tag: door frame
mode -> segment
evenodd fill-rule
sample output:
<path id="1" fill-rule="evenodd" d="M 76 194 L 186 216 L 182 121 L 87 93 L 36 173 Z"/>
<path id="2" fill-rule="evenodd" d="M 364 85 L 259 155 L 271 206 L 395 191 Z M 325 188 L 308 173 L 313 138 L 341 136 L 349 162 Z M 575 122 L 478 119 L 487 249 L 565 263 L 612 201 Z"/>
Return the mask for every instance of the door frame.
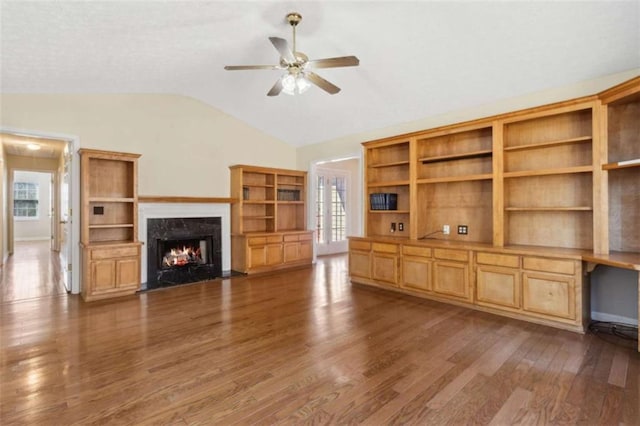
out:
<path id="1" fill-rule="evenodd" d="M 350 176 L 351 180 L 351 187 L 358 194 L 363 194 L 363 178 L 364 174 L 363 163 L 363 151 L 361 148 L 358 152 L 346 153 L 342 155 L 320 158 L 311 161 L 309 165 L 309 174 L 307 196 L 307 228 L 315 231 L 315 209 L 317 198 L 316 184 L 317 178 L 317 167 L 321 168 L 323 163 L 336 162 L 353 159 L 358 160 L 358 174 Z M 352 236 L 362 236 L 364 229 L 363 225 L 364 215 L 364 204 L 361 197 L 357 197 L 359 202 L 354 205 L 350 206 L 350 217 L 347 237 Z M 314 234 L 313 245 L 313 262 L 316 262 L 318 249 L 316 239 Z"/>
<path id="2" fill-rule="evenodd" d="M 71 165 L 71 197 L 72 219 L 70 240 L 71 258 L 72 269 L 71 274 L 72 279 L 71 294 L 80 294 L 80 254 L 79 247 L 80 225 L 79 215 L 80 211 L 80 172 L 79 168 L 80 164 L 78 150 L 80 147 L 80 140 L 79 136 L 5 126 L 0 126 L 0 132 L 16 134 L 23 136 L 39 138 L 55 139 L 69 143 L 72 154 Z M 8 223 L 4 223 L 2 233 L 8 240 Z M 8 217 L 9 199 L 9 194 L 6 194 L 7 205 L 5 207 Z M 8 174 L 10 169 L 5 165 Z M 10 189 L 7 181 L 7 192 Z M 4 244 L 4 241 L 0 241 L 0 244 Z M 4 253 L 5 259 L 8 253 Z"/>
<path id="3" fill-rule="evenodd" d="M 350 201 L 351 193 L 351 173 L 342 169 L 338 169 L 324 168 L 322 163 L 316 167 L 316 188 L 317 190 L 319 176 L 325 176 L 325 180 L 324 209 L 323 215 L 325 223 L 322 225 L 327 225 L 328 221 L 332 227 L 323 226 L 325 237 L 328 235 L 333 227 L 331 197 L 332 191 L 332 187 L 330 179 L 336 178 L 340 178 L 344 179 L 345 187 L 345 198 L 344 203 L 346 215 L 345 218 L 345 238 L 351 230 L 353 220 L 350 214 L 351 205 Z M 348 251 L 348 241 L 343 240 L 339 241 L 327 241 L 317 246 L 318 255 L 323 255 L 344 252 Z M 316 193 L 316 202 L 318 196 Z M 314 204 L 314 212 L 316 205 Z M 316 242 L 318 236 L 316 234 Z"/>

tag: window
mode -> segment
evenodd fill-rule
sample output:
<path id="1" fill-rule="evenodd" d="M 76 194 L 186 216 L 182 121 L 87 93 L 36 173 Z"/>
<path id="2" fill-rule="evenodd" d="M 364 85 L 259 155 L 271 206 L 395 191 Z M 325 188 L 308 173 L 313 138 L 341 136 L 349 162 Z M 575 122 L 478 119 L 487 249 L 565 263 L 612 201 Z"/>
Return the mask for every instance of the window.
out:
<path id="1" fill-rule="evenodd" d="M 37 183 L 21 182 L 14 182 L 14 188 L 13 195 L 14 201 L 13 214 L 15 218 L 29 218 L 38 219 L 39 188 Z"/>

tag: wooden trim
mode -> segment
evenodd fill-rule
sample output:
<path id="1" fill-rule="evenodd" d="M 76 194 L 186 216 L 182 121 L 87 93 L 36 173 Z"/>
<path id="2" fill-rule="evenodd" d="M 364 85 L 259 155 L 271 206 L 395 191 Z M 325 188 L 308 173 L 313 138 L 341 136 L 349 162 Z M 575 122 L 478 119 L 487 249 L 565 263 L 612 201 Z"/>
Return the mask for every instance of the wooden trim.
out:
<path id="1" fill-rule="evenodd" d="M 233 198 L 215 197 L 194 197 L 172 196 L 138 196 L 138 202 L 141 203 L 227 203 L 231 204 L 237 202 L 237 199 Z"/>
<path id="2" fill-rule="evenodd" d="M 434 137 L 462 131 L 478 129 L 486 127 L 490 128 L 494 120 L 502 120 L 509 121 L 519 119 L 524 116 L 532 115 L 533 118 L 551 113 L 552 114 L 581 109 L 584 105 L 585 109 L 593 106 L 586 103 L 598 100 L 596 94 L 582 97 L 560 102 L 494 115 L 477 119 L 445 125 L 425 130 L 421 130 L 400 135 L 396 135 L 384 138 L 363 142 L 362 144 L 367 147 L 385 143 L 390 143 L 407 140 L 413 137 L 420 138 Z"/>
<path id="3" fill-rule="evenodd" d="M 598 98 L 605 104 L 608 104 L 615 101 L 620 99 L 631 95 L 635 93 L 640 93 L 640 76 L 639 76 L 632 79 L 619 84 L 603 91 L 597 94 Z"/>
<path id="4" fill-rule="evenodd" d="M 238 168 L 250 173 L 269 173 L 286 175 L 291 176 L 304 176 L 307 172 L 305 171 L 288 169 L 276 168 L 265 167 L 250 165 L 245 165 L 239 164 L 230 166 L 229 165 L 229 169 L 233 170 Z"/>
<path id="5" fill-rule="evenodd" d="M 122 161 L 122 157 L 129 157 L 132 159 L 136 159 L 142 156 L 140 154 L 130 153 L 110 151 L 98 150 L 92 149 L 82 148 L 78 150 L 78 154 L 89 154 L 95 158 L 112 159 L 116 159 Z"/>

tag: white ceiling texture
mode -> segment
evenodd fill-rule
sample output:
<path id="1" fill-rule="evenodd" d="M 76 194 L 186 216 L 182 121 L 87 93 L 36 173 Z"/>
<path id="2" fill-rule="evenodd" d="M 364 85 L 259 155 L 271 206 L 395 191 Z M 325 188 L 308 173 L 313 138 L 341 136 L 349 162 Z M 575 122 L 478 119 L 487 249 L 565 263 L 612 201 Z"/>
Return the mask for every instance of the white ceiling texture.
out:
<path id="1" fill-rule="evenodd" d="M 640 67 L 640 1 L 541 2 L 327 1 L 56 1 L 34 2 L 1 0 L 1 84 L 3 93 L 165 93 L 192 96 L 292 145 L 300 146 L 410 121 Z M 304 17 L 297 31 L 298 50 L 314 59 L 355 54 L 360 60 L 360 67 L 321 69 L 316 72 L 343 89 L 332 96 L 315 87 L 301 96 L 265 96 L 283 71 L 224 71 L 224 65 L 277 64 L 280 57 L 267 38 L 273 35 L 291 40 L 291 30 L 284 18 L 287 12 L 297 11 Z"/>

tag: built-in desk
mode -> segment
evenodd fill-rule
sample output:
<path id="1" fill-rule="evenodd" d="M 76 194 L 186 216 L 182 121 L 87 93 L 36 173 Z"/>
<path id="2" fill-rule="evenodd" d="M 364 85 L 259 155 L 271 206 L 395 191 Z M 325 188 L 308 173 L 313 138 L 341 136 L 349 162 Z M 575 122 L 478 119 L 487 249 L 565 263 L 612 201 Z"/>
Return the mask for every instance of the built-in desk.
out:
<path id="1" fill-rule="evenodd" d="M 605 265 L 623 269 L 634 270 L 638 272 L 638 317 L 640 322 L 640 253 L 630 253 L 612 252 L 609 254 L 591 254 L 583 255 L 583 259 L 587 264 L 586 272 L 590 273 L 599 265 Z M 639 326 L 638 338 L 638 350 L 640 353 L 640 328 Z"/>

